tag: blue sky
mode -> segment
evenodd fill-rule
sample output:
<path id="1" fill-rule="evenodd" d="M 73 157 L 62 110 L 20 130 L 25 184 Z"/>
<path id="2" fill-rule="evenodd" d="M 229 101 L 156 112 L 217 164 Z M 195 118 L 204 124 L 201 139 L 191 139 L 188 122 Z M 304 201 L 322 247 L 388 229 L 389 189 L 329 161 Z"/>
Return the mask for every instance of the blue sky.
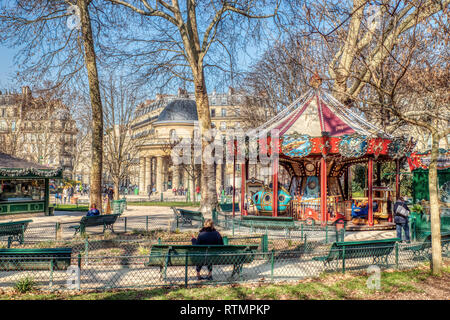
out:
<path id="1" fill-rule="evenodd" d="M 12 76 L 13 77 L 16 71 L 16 69 L 13 62 L 16 51 L 5 46 L 0 45 L 0 90 L 2 91 L 7 88 L 9 89 L 13 89 L 10 82 Z"/>

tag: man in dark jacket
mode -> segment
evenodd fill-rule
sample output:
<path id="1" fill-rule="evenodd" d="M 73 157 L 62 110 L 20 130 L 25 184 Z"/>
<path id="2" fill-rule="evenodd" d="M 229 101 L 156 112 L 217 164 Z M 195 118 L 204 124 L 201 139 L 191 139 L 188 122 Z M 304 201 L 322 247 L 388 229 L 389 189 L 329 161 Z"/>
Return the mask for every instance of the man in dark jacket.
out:
<path id="1" fill-rule="evenodd" d="M 213 220 L 208 218 L 204 223 L 204 227 L 200 231 L 198 236 L 196 239 L 193 234 L 191 240 L 193 245 L 223 245 L 223 240 L 219 232 L 215 230 Z M 212 280 L 212 265 L 208 263 L 207 267 L 209 272 L 206 280 Z M 196 265 L 197 276 L 198 280 L 206 279 L 200 276 L 200 272 L 203 265 Z"/>
<path id="2" fill-rule="evenodd" d="M 393 213 L 394 215 L 394 223 L 396 224 L 397 238 L 402 239 L 402 229 L 404 229 L 406 242 L 410 242 L 409 226 L 408 219 L 410 211 L 403 198 L 399 196 L 399 199 L 395 202 L 394 207 Z"/>

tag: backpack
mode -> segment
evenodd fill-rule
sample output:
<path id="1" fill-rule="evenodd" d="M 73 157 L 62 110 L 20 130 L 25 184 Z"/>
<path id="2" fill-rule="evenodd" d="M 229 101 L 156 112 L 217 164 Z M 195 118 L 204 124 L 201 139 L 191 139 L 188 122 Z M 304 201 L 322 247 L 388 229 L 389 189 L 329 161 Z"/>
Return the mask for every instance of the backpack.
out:
<path id="1" fill-rule="evenodd" d="M 406 218 L 409 216 L 409 211 L 404 208 L 400 203 L 397 207 L 395 214 L 398 215 L 402 216 Z"/>

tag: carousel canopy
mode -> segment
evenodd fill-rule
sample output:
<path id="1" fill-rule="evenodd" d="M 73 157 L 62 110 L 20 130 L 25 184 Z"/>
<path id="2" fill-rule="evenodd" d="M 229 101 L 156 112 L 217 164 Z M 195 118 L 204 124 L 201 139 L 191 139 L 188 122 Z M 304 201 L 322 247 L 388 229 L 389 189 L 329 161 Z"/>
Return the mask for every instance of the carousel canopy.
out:
<path id="1" fill-rule="evenodd" d="M 353 112 L 328 93 L 321 89 L 312 89 L 298 99 L 274 118 L 264 124 L 257 129 L 260 133 L 268 132 L 274 129 L 278 129 L 280 136 L 287 135 L 295 133 L 307 135 L 314 137 L 320 137 L 324 131 L 330 136 L 339 137 L 345 135 L 349 135 L 356 134 L 371 137 L 380 137 L 388 139 L 392 137 L 381 129 L 369 123 L 367 120 Z"/>

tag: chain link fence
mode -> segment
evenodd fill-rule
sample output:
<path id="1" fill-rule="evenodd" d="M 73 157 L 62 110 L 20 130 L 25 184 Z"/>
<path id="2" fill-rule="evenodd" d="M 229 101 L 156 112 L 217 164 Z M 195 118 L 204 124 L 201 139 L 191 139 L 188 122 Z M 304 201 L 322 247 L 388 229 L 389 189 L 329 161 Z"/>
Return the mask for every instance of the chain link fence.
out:
<path id="1" fill-rule="evenodd" d="M 94 240 L 27 242 L 15 248 L 72 248 L 70 263 L 60 265 L 55 262 L 55 257 L 6 257 L 0 254 L 0 288 L 13 287 L 19 280 L 28 278 L 32 279 L 36 287 L 42 289 L 60 289 L 65 290 L 151 287 L 156 286 L 182 286 L 244 282 L 272 282 L 297 280 L 318 276 L 324 272 L 346 272 L 356 270 L 366 270 L 369 266 L 376 265 L 383 269 L 397 269 L 412 268 L 430 260 L 430 243 L 417 243 L 413 244 L 399 243 L 383 246 L 353 248 L 349 250 L 333 248 L 331 244 L 324 243 L 320 246 L 308 246 L 308 240 L 301 246 L 293 245 L 280 250 L 264 248 L 266 241 L 271 242 L 270 236 L 262 235 L 258 237 L 226 237 L 227 244 L 258 244 L 258 249 L 249 253 L 194 254 L 186 252 L 175 253 L 152 253 L 152 244 L 187 244 L 187 240 L 122 240 L 118 239 L 104 240 Z M 203 273 L 207 272 L 209 265 L 212 270 L 212 281 L 197 280 L 197 266 L 203 266 Z M 443 244 L 443 259 L 449 259 L 449 241 Z"/>

